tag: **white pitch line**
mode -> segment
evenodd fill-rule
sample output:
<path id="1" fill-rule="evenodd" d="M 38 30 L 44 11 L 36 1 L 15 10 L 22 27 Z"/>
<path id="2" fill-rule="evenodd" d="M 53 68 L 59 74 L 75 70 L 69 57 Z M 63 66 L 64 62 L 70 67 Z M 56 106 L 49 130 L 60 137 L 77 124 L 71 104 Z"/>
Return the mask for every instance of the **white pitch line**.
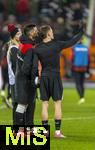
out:
<path id="1" fill-rule="evenodd" d="M 78 120 L 88 120 L 95 119 L 95 116 L 91 116 L 87 117 L 69 117 L 65 118 L 67 117 L 63 118 L 61 119 L 65 121 Z M 50 118 L 49 121 L 54 121 L 54 119 Z M 39 119 L 35 119 L 35 121 L 41 121 Z"/>
<path id="2" fill-rule="evenodd" d="M 91 116 L 87 117 L 72 117 L 62 118 L 62 120 L 67 120 L 65 121 L 72 120 L 88 120 L 95 119 L 95 116 Z"/>
<path id="3" fill-rule="evenodd" d="M 90 116 L 88 117 L 71 117 L 63 118 L 61 119 L 65 121 L 76 120 L 88 120 L 95 119 L 95 116 Z M 50 120 L 49 118 L 49 121 L 53 121 L 55 120 L 51 118 Z M 35 121 L 39 121 L 39 118 L 38 120 L 36 119 Z"/>
<path id="4" fill-rule="evenodd" d="M 90 116 L 88 117 L 72 117 L 62 118 L 62 120 L 67 121 L 80 120 L 90 120 L 95 119 L 95 116 Z M 7 123 L 12 123 L 12 120 L 8 120 Z M 5 123 L 5 121 L 4 120 L 0 120 L 0 122 Z M 49 121 L 53 121 L 55 120 L 51 118 L 50 120 L 49 118 Z M 35 121 L 42 121 L 40 119 L 36 119 Z"/>

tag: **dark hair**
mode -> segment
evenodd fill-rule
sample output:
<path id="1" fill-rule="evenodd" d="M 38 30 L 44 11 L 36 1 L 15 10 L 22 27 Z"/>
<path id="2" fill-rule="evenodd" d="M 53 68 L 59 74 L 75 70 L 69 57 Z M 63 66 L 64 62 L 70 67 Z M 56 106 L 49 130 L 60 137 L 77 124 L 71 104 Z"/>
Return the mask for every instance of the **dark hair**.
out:
<path id="1" fill-rule="evenodd" d="M 48 31 L 52 28 L 48 25 L 44 25 L 40 27 L 39 31 L 39 35 L 41 39 L 42 39 L 46 38 Z"/>
<path id="2" fill-rule="evenodd" d="M 24 34 L 28 36 L 30 31 L 35 27 L 37 26 L 34 24 L 29 24 L 25 26 L 24 29 Z"/>

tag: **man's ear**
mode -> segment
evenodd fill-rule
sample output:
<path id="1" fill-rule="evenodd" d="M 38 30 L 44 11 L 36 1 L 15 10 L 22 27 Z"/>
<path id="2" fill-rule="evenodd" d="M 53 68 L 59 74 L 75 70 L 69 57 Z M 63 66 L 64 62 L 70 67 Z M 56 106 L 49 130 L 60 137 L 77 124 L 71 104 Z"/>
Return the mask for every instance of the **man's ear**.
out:
<path id="1" fill-rule="evenodd" d="M 50 37 L 50 32 L 48 30 L 47 37 Z"/>

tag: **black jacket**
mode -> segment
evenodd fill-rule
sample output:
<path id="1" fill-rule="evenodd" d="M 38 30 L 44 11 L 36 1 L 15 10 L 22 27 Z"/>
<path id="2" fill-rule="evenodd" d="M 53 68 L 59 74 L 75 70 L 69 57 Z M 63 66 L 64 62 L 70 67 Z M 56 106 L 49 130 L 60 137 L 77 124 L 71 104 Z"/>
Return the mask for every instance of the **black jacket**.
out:
<path id="1" fill-rule="evenodd" d="M 8 69 L 9 83 L 10 85 L 14 85 L 15 83 L 15 76 L 16 68 L 17 54 L 18 50 L 18 46 L 14 44 L 13 44 L 9 45 L 9 46 L 7 54 L 7 57 Z"/>
<path id="2" fill-rule="evenodd" d="M 32 69 L 33 68 L 34 77 L 36 74 L 38 66 L 37 65 L 37 61 L 40 60 L 42 67 L 42 76 L 52 76 L 52 74 L 57 75 L 59 76 L 60 74 L 60 53 L 62 50 L 72 46 L 77 42 L 79 41 L 83 34 L 83 29 L 81 28 L 77 34 L 73 37 L 72 38 L 71 40 L 65 41 L 59 41 L 53 40 L 47 43 L 42 43 L 34 49 L 34 61 Z"/>
<path id="3" fill-rule="evenodd" d="M 33 100 L 34 102 L 35 94 L 35 88 L 32 86 L 31 81 L 31 70 L 33 58 L 32 60 L 33 53 L 32 52 L 33 46 L 32 42 L 33 43 L 32 41 L 26 38 L 27 39 L 24 39 L 20 45 L 20 49 L 17 54 L 17 58 L 16 71 L 16 82 L 15 86 L 16 99 L 17 102 L 23 104 L 28 104 L 32 102 Z M 28 60 L 26 57 L 26 56 L 29 51 L 31 55 L 31 61 L 30 59 L 31 65 L 29 65 Z"/>
<path id="4" fill-rule="evenodd" d="M 16 78 L 28 78 L 26 79 L 31 80 L 30 71 L 30 67 L 32 67 L 28 65 L 28 60 L 25 56 L 27 55 L 28 51 L 31 53 L 31 61 L 30 59 L 32 65 L 32 57 L 33 53 L 32 55 L 33 48 L 33 44 L 34 45 L 32 41 L 25 37 L 22 39 L 21 38 L 21 43 L 19 47 L 19 50 L 17 54 L 17 62 L 16 67 L 17 65 L 16 72 Z"/>

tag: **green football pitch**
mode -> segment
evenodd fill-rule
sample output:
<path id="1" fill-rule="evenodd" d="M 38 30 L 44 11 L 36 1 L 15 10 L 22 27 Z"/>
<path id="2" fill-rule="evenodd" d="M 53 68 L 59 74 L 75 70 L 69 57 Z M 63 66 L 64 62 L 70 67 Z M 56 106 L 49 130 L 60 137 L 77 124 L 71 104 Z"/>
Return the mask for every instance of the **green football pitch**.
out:
<path id="1" fill-rule="evenodd" d="M 84 104 L 78 105 L 78 96 L 75 90 L 76 89 L 65 89 L 64 92 L 64 97 L 62 103 L 62 112 L 63 110 L 62 124 L 61 131 L 65 134 L 67 138 L 65 139 L 55 139 L 54 136 L 54 128 L 55 130 L 53 115 L 54 117 L 54 111 L 53 102 L 54 101 L 50 100 L 49 105 L 49 114 L 50 132 L 50 150 L 91 150 L 95 150 L 95 89 L 87 89 L 85 93 L 86 102 Z M 12 112 L 10 109 L 6 108 L 5 104 L 0 100 L 0 124 L 3 125 L 12 124 Z M 35 120 L 35 124 L 40 125 L 41 123 L 41 101 L 39 100 L 37 100 L 36 105 Z"/>

